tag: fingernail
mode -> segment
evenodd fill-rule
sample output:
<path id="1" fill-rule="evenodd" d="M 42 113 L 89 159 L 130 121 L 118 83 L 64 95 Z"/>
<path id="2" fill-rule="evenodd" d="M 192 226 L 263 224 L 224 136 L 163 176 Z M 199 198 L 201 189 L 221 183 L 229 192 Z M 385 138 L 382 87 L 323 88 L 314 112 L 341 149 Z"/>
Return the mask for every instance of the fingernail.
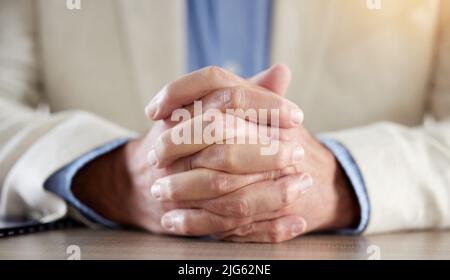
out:
<path id="1" fill-rule="evenodd" d="M 162 218 L 161 223 L 162 227 L 163 227 L 168 230 L 173 231 L 175 230 L 174 221 L 173 216 L 171 215 L 164 215 Z"/>
<path id="2" fill-rule="evenodd" d="M 149 165 L 156 166 L 157 162 L 158 162 L 157 160 L 156 153 L 154 149 L 152 149 L 148 154 L 147 158 L 149 163 L 151 164 Z"/>
<path id="3" fill-rule="evenodd" d="M 173 232 L 176 231 L 177 226 L 181 223 L 183 218 L 182 215 L 173 213 L 171 213 L 163 216 L 161 222 L 162 227 L 163 227 L 168 230 Z"/>
<path id="4" fill-rule="evenodd" d="M 299 125 L 303 122 L 304 116 L 303 112 L 300 110 L 292 110 L 291 113 L 291 120 L 294 125 Z"/>
<path id="5" fill-rule="evenodd" d="M 153 119 L 156 117 L 157 110 L 162 96 L 164 96 L 167 89 L 167 86 L 164 86 L 154 97 L 145 108 L 145 113 L 148 118 Z"/>
<path id="6" fill-rule="evenodd" d="M 155 115 L 157 107 L 156 101 L 152 100 L 149 105 L 146 106 L 145 111 L 146 116 L 150 119 L 153 119 Z"/>
<path id="7" fill-rule="evenodd" d="M 165 178 L 158 179 L 153 185 L 150 190 L 152 196 L 157 199 L 160 200 L 171 200 L 172 196 L 170 189 L 170 185 L 169 180 L 167 177 L 163 177 Z"/>
<path id="8" fill-rule="evenodd" d="M 304 225 L 303 222 L 298 222 L 291 225 L 291 234 L 292 236 L 296 236 L 302 233 L 304 229 Z"/>
<path id="9" fill-rule="evenodd" d="M 303 147 L 299 146 L 293 151 L 293 161 L 296 163 L 300 162 L 303 159 L 304 155 L 304 151 Z"/>
<path id="10" fill-rule="evenodd" d="M 311 176 L 307 175 L 306 175 L 302 177 L 300 181 L 300 188 L 302 192 L 306 191 L 308 189 L 313 186 L 313 180 Z"/>
<path id="11" fill-rule="evenodd" d="M 162 195 L 161 194 L 161 187 L 159 183 L 155 183 L 151 188 L 151 194 L 155 199 L 160 200 L 161 200 Z"/>

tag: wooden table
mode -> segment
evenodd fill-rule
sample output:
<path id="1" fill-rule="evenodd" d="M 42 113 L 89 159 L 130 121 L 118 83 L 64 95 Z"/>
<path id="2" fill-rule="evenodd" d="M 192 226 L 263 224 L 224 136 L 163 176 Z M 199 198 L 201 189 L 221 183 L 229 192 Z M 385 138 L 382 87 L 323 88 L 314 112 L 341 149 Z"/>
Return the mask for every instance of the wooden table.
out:
<path id="1" fill-rule="evenodd" d="M 0 259 L 67 259 L 69 255 L 66 252 L 68 246 L 73 245 L 79 246 L 81 254 L 81 259 L 372 259 L 450 259 L 450 232 L 423 232 L 365 236 L 310 235 L 280 244 L 241 244 L 220 242 L 208 239 L 194 238 L 182 238 L 158 236 L 141 232 L 125 231 L 91 230 L 78 228 L 74 229 L 60 230 L 0 239 Z"/>

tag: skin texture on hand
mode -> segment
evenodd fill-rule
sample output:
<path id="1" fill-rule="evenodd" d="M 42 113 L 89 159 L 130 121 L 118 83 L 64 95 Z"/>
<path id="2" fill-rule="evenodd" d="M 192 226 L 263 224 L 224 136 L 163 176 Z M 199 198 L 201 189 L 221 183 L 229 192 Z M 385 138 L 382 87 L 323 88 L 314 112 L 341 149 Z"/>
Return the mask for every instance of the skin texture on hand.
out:
<path id="1" fill-rule="evenodd" d="M 288 188 L 297 186 L 297 180 L 287 180 L 286 175 L 297 176 L 294 168 L 287 168 L 276 170 L 272 166 L 268 166 L 269 171 L 243 175 L 230 174 L 207 169 L 193 169 L 185 164 L 184 159 L 178 160 L 171 165 L 163 168 L 155 168 L 149 165 L 145 155 L 160 132 L 169 129 L 166 123 L 159 121 L 155 125 L 150 133 L 143 139 L 134 140 L 119 148 L 94 160 L 78 172 L 73 181 L 72 190 L 77 198 L 102 216 L 120 224 L 138 227 L 156 233 L 165 233 L 197 236 L 222 232 L 258 220 L 277 217 L 281 213 L 268 213 L 267 209 L 278 210 L 284 207 L 289 201 L 280 200 L 270 204 L 263 203 L 253 213 L 242 213 L 233 209 L 244 209 L 237 206 L 248 192 L 238 192 L 240 188 L 252 186 L 254 188 L 262 187 L 275 189 L 279 188 L 283 190 L 282 196 L 287 197 Z M 176 202 L 158 199 L 152 195 L 150 186 L 159 178 L 168 178 L 169 175 L 181 177 L 188 194 L 195 195 L 198 179 L 203 179 L 210 192 L 197 191 L 202 197 Z M 182 232 L 177 232 L 172 229 L 162 227 L 161 222 L 162 216 L 171 210 L 180 208 L 192 210 L 185 215 L 186 225 L 178 228 Z M 263 193 L 267 197 L 273 197 L 273 191 Z M 208 160 L 207 154 L 203 162 L 216 162 L 215 159 Z M 203 175 L 198 177 L 199 171 L 203 171 Z M 291 193 L 288 198 L 295 198 Z M 297 196 L 302 192 L 298 189 Z M 252 205 L 258 205 L 256 200 Z M 225 195 L 235 196 L 230 198 Z M 280 177 L 280 183 L 276 182 Z"/>
<path id="2" fill-rule="evenodd" d="M 359 209 L 349 182 L 333 155 L 298 123 L 302 116 L 296 105 L 281 97 L 290 80 L 290 72 L 283 66 L 276 66 L 253 78 L 248 82 L 215 67 L 205 69 L 182 78 L 168 85 L 146 109 L 147 115 L 155 119 L 159 119 L 146 137 L 132 141 L 124 146 L 96 159 L 80 170 L 74 178 L 72 190 L 77 198 L 102 216 L 118 223 L 143 228 L 151 232 L 193 236 L 213 234 L 221 239 L 244 242 L 281 242 L 311 231 L 339 229 L 352 226 L 358 222 Z M 261 155 L 256 153 L 258 146 L 238 145 L 214 145 L 199 147 L 184 145 L 179 147 L 167 146 L 163 135 L 178 124 L 163 119 L 175 108 L 182 106 L 191 110 L 190 103 L 198 98 L 202 99 L 204 106 L 223 110 L 230 107 L 247 108 L 282 108 L 280 125 L 281 139 L 280 151 L 271 160 L 261 159 Z M 198 81 L 205 87 L 227 87 L 232 100 L 241 102 L 221 103 L 223 90 L 213 89 L 208 92 L 200 89 Z M 154 157 L 149 165 L 147 156 L 150 150 Z M 188 89 L 180 98 L 178 88 Z M 259 98 L 252 98 L 252 94 L 259 94 Z M 242 158 L 249 158 L 251 162 L 245 162 Z M 301 152 L 294 152 L 300 148 Z"/>
<path id="3" fill-rule="evenodd" d="M 73 183 L 72 190 L 77 198 L 104 217 L 121 224 L 140 227 L 150 231 L 160 233 L 168 231 L 161 227 L 161 217 L 163 213 L 175 207 L 169 203 L 158 202 L 150 194 L 150 187 L 156 179 L 172 174 L 180 173 L 191 169 L 185 160 L 181 159 L 170 165 L 160 168 L 151 167 L 147 161 L 146 155 L 163 133 L 177 124 L 170 121 L 161 120 L 156 122 L 149 134 L 144 138 L 132 141 L 120 148 L 96 159 L 80 170 L 76 175 Z M 267 166 L 268 171 L 242 176 L 218 173 L 211 170 L 205 170 L 209 174 L 205 177 L 210 179 L 209 186 L 222 185 L 216 182 L 225 180 L 234 184 L 228 184 L 230 189 L 235 189 L 264 180 L 272 180 L 294 173 L 292 169 L 275 170 L 272 166 Z M 253 79 L 253 83 L 261 82 L 268 86 L 269 91 L 272 85 L 275 90 L 286 90 L 287 83 L 285 75 L 279 75 L 279 71 L 276 66 L 274 69 L 262 73 Z M 199 235 L 203 233 L 215 233 L 222 229 L 228 230 L 233 227 L 249 222 L 249 217 L 245 219 L 235 219 L 225 227 L 216 222 L 217 227 L 202 229 L 192 232 L 192 235 Z M 295 105 L 281 99 L 275 93 L 265 96 L 271 100 L 266 103 L 284 106 L 288 106 L 301 112 Z M 217 71 L 207 68 L 191 75 L 206 78 L 209 74 L 214 76 L 204 81 L 214 80 Z M 213 223 L 212 219 L 219 220 L 218 215 L 212 215 L 204 211 L 202 216 L 205 220 L 204 224 Z M 197 157 L 198 162 L 206 166 L 212 165 L 205 155 Z M 250 94 L 252 90 L 261 90 L 258 85 L 252 86 L 250 82 L 245 82 Z M 231 74 L 223 78 L 241 80 Z M 207 202 L 209 198 L 216 198 L 207 196 L 202 198 Z M 205 86 L 213 86 L 208 81 Z M 214 203 L 208 202 L 212 208 Z M 237 106 L 242 104 L 232 103 Z M 196 201 L 196 206 L 201 202 Z M 268 215 L 273 218 L 273 213 Z M 272 100 L 278 100 L 278 103 Z"/>
<path id="4" fill-rule="evenodd" d="M 303 179 L 314 178 L 314 187 L 299 195 L 287 194 L 287 203 L 276 211 L 275 218 L 247 224 L 227 232 L 215 235 L 221 239 L 245 242 L 281 242 L 309 232 L 336 230 L 356 226 L 359 220 L 359 207 L 351 186 L 345 174 L 331 152 L 308 133 L 302 126 L 285 132 L 283 136 L 293 142 L 298 142 L 305 150 L 305 154 L 300 162 L 294 166 L 298 174 L 310 174 L 311 178 L 299 175 L 293 179 L 299 182 Z M 260 184 L 257 189 L 248 186 L 232 193 L 218 197 L 215 202 L 225 201 L 217 205 L 225 209 L 228 204 L 236 210 L 227 214 L 233 216 L 249 216 L 261 214 L 251 205 L 262 205 L 266 206 L 270 204 L 271 199 L 278 200 L 277 195 L 284 193 L 281 189 L 264 189 Z M 188 196 L 176 190 L 182 183 L 182 178 L 178 179 L 171 175 L 162 180 L 171 181 L 160 186 L 160 193 L 169 193 L 164 200 L 177 202 L 177 208 L 188 208 L 196 205 L 192 201 L 195 192 L 185 190 Z M 169 211 L 164 217 L 175 213 L 176 221 L 185 220 L 193 210 L 187 209 Z M 173 228 L 173 232 L 179 234 L 186 234 L 186 225 Z M 202 205 L 214 213 L 218 209 L 210 208 L 206 205 Z M 235 195 L 239 195 L 239 199 L 233 200 L 227 200 Z M 186 198 L 190 202 L 187 204 L 183 203 Z M 239 201 L 238 206 L 231 201 Z M 253 199 L 256 195 L 260 200 Z M 235 153 L 236 158 L 241 153 Z M 271 211 L 267 207 L 264 211 Z"/>
<path id="5" fill-rule="evenodd" d="M 79 200 L 104 217 L 119 224 L 144 228 L 153 232 L 162 232 L 158 226 L 158 222 L 163 212 L 147 193 L 146 185 L 152 181 L 153 172 L 146 162 L 139 157 L 134 156 L 138 151 L 140 146 L 141 140 L 130 141 L 130 142 L 123 146 L 99 157 L 82 168 L 75 176 L 72 185 L 72 192 Z M 140 217 L 146 217 L 149 223 L 143 224 Z M 154 205 L 154 207 L 140 206 L 146 203 L 150 205 Z"/>

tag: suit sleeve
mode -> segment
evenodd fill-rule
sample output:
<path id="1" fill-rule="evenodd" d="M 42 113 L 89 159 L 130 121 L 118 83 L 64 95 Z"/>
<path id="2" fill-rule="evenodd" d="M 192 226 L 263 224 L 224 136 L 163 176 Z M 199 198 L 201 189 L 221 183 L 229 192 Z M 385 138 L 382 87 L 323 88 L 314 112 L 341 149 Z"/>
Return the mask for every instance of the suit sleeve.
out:
<path id="1" fill-rule="evenodd" d="M 433 72 L 430 79 L 428 115 L 433 119 L 425 122 L 424 126 L 412 128 L 390 123 L 381 123 L 362 128 L 339 132 L 330 136 L 345 146 L 355 160 L 363 177 L 371 207 L 370 211 L 371 215 L 365 233 L 374 233 L 405 230 L 440 229 L 450 228 L 450 78 L 450 1 L 442 0 L 440 4 L 440 19 L 437 25 L 436 40 L 436 49 Z"/>
<path id="2" fill-rule="evenodd" d="M 438 229 L 448 228 L 450 224 L 450 121 L 414 128 L 410 128 L 390 123 L 381 123 L 362 128 L 339 132 L 329 136 L 347 148 L 358 166 L 363 178 L 370 203 L 370 218 L 365 233 L 376 233 L 405 230 Z"/>
<path id="3" fill-rule="evenodd" d="M 69 111 L 53 114 L 36 109 L 38 104 L 44 104 L 38 85 L 38 69 L 33 26 L 33 0 L 1 0 L 0 5 L 0 216 L 34 218 L 44 222 L 52 221 L 60 218 L 67 214 L 67 205 L 60 197 L 45 190 L 43 186 L 46 179 L 53 173 L 87 152 L 119 138 L 135 136 L 133 133 L 90 113 L 81 111 Z"/>

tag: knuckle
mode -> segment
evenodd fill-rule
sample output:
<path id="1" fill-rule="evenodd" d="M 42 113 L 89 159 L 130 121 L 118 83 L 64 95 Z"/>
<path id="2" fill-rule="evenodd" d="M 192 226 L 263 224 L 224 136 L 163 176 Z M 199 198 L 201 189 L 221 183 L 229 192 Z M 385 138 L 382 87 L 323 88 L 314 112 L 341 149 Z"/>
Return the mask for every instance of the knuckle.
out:
<path id="1" fill-rule="evenodd" d="M 227 72 L 224 69 L 217 66 L 209 66 L 207 67 L 206 67 L 201 70 L 201 74 L 202 74 L 204 78 L 215 80 L 219 80 L 223 79 L 227 76 Z"/>
<path id="2" fill-rule="evenodd" d="M 186 156 L 178 160 L 181 164 L 184 171 L 189 171 L 201 166 L 201 164 L 198 159 L 197 154 L 194 155 Z M 175 166 L 174 171 L 175 173 L 179 172 L 179 169 L 175 169 L 177 168 Z"/>
<path id="3" fill-rule="evenodd" d="M 286 206 L 280 209 L 275 212 L 275 216 L 282 217 L 280 216 L 285 216 L 294 214 L 294 210 L 292 206 Z"/>
<path id="4" fill-rule="evenodd" d="M 243 103 L 243 99 L 245 90 L 243 87 L 239 86 L 235 87 L 233 87 L 229 89 L 230 91 L 229 101 L 227 105 L 228 105 L 227 108 L 236 109 L 237 109 L 241 107 Z"/>
<path id="5" fill-rule="evenodd" d="M 238 234 L 238 235 L 243 236 L 247 236 L 252 234 L 255 233 L 255 228 L 254 223 L 250 223 L 250 224 L 245 225 L 240 228 Z"/>
<path id="6" fill-rule="evenodd" d="M 226 218 L 212 217 L 211 219 L 211 223 L 212 227 L 214 230 L 214 232 L 220 232 L 228 230 L 233 227 L 232 222 L 230 219 Z"/>
<path id="7" fill-rule="evenodd" d="M 231 172 L 235 170 L 237 166 L 237 162 L 236 157 L 234 157 L 233 147 L 236 147 L 233 145 L 220 145 L 221 162 L 221 166 L 224 171 L 229 171 Z"/>
<path id="8" fill-rule="evenodd" d="M 252 211 L 251 210 L 249 204 L 247 200 L 241 197 L 240 198 L 236 198 L 231 200 L 226 199 L 215 202 L 211 207 L 214 208 L 214 211 L 226 217 L 243 218 L 245 218 L 251 216 Z"/>
<path id="9" fill-rule="evenodd" d="M 296 167 L 298 166 L 290 166 L 279 169 L 279 176 L 273 179 L 277 179 L 281 177 L 295 174 L 300 172 L 301 170 Z"/>
<path id="10" fill-rule="evenodd" d="M 242 198 L 235 200 L 231 203 L 230 208 L 232 214 L 237 217 L 247 217 L 251 216 L 251 210 L 249 204 L 247 200 L 243 198 Z"/>
<path id="11" fill-rule="evenodd" d="M 217 211 L 213 211 L 211 212 L 208 210 L 201 210 L 204 214 L 202 220 L 198 220 L 198 219 L 192 221 L 192 223 L 207 225 L 208 229 L 208 233 L 211 234 L 218 233 L 230 230 L 230 229 L 235 228 L 235 226 L 232 219 L 223 216 L 215 213 Z M 209 207 L 215 208 L 221 205 L 209 205 Z M 193 234 L 194 233 L 188 229 L 190 228 L 186 228 L 189 233 Z M 222 211 L 223 213 L 223 207 L 222 209 L 221 207 Z"/>
<path id="12" fill-rule="evenodd" d="M 210 175 L 210 183 L 213 193 L 220 195 L 224 194 L 227 192 L 227 188 L 229 179 L 228 180 L 228 175 L 219 173 L 215 173 Z"/>
<path id="13" fill-rule="evenodd" d="M 282 169 L 274 169 L 276 170 L 272 170 L 264 172 L 264 180 L 275 180 L 281 177 L 282 175 Z"/>

